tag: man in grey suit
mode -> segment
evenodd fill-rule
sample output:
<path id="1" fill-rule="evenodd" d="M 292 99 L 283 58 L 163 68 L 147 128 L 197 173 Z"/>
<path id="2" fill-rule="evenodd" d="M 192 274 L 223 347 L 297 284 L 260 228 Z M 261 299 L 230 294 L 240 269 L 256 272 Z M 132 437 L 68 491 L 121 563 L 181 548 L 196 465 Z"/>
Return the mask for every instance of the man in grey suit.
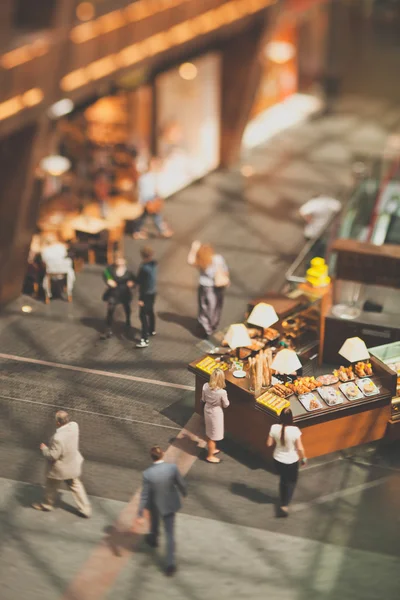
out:
<path id="1" fill-rule="evenodd" d="M 187 492 L 186 484 L 175 464 L 165 463 L 163 459 L 164 454 L 159 446 L 154 446 L 150 453 L 154 464 L 143 473 L 143 484 L 138 514 L 138 524 L 144 523 L 143 514 L 144 509 L 149 510 L 151 521 L 151 532 L 146 538 L 147 543 L 154 548 L 158 546 L 159 523 L 160 515 L 163 519 L 166 536 L 167 548 L 167 564 L 166 575 L 171 576 L 176 572 L 174 530 L 175 514 L 181 507 L 179 492 L 186 498 Z"/>
<path id="2" fill-rule="evenodd" d="M 57 430 L 50 441 L 49 447 L 42 443 L 40 447 L 41 452 L 48 462 L 48 467 L 44 499 L 42 503 L 35 503 L 31 506 L 37 510 L 48 511 L 53 510 L 57 496 L 58 490 L 63 481 L 68 485 L 74 497 L 80 516 L 87 517 L 91 517 L 91 506 L 80 478 L 82 468 L 83 458 L 79 450 L 79 425 L 75 422 L 70 422 L 68 412 L 61 410 L 55 414 Z"/>

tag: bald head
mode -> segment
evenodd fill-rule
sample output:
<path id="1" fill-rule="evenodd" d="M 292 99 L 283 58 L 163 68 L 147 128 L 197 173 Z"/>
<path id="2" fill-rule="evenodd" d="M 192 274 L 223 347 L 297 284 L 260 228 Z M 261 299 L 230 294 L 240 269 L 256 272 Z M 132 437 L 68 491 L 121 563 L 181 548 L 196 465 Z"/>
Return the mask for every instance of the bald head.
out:
<path id="1" fill-rule="evenodd" d="M 67 424 L 69 421 L 69 416 L 67 412 L 63 410 L 60 410 L 59 412 L 58 410 L 55 416 L 57 428 Z"/>

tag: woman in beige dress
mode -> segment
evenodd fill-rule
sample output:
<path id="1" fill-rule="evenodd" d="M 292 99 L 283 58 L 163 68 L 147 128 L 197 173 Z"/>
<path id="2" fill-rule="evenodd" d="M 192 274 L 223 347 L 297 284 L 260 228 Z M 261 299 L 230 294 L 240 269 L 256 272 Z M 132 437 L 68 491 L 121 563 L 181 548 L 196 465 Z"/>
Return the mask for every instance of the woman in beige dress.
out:
<path id="1" fill-rule="evenodd" d="M 223 409 L 228 407 L 230 403 L 227 396 L 224 373 L 221 369 L 215 369 L 211 375 L 209 383 L 204 384 L 202 392 L 202 400 L 205 404 L 204 410 L 205 424 L 207 440 L 208 455 L 206 459 L 209 463 L 219 463 L 221 460 L 214 455 L 220 452 L 216 447 L 216 442 L 224 439 L 224 416 Z"/>

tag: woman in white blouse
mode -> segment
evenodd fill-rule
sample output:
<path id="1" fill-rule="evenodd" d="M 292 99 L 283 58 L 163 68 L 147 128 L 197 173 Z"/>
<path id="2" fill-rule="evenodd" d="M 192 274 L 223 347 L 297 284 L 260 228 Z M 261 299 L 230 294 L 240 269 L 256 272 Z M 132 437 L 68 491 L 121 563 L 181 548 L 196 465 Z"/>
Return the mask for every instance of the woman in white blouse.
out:
<path id="1" fill-rule="evenodd" d="M 306 463 L 305 451 L 301 441 L 301 430 L 297 427 L 293 425 L 293 414 L 289 407 L 281 411 L 280 420 L 280 424 L 275 424 L 271 426 L 270 432 L 267 441 L 267 446 L 271 447 L 275 445 L 273 456 L 275 466 L 280 478 L 279 492 L 280 496 L 280 506 L 281 516 L 288 516 L 288 507 L 292 498 L 296 485 L 298 477 L 299 463 L 300 459 L 302 464 Z"/>

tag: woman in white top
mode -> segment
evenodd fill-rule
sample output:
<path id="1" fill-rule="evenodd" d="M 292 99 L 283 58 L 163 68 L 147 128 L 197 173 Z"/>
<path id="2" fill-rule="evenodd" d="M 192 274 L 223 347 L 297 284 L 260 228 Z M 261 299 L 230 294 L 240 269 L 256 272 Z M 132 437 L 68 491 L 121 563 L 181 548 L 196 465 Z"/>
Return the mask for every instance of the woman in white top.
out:
<path id="1" fill-rule="evenodd" d="M 219 463 L 221 460 L 214 455 L 220 452 L 216 448 L 216 441 L 222 440 L 224 436 L 224 416 L 223 409 L 230 405 L 225 388 L 225 379 L 224 372 L 220 369 L 215 369 L 211 375 L 209 383 L 204 384 L 202 392 L 202 401 L 205 403 L 204 412 L 208 452 L 207 461 L 211 463 Z"/>
<path id="2" fill-rule="evenodd" d="M 188 256 L 188 263 L 198 268 L 199 272 L 198 305 L 198 320 L 204 331 L 206 337 L 212 335 L 218 328 L 221 316 L 223 305 L 225 288 L 229 282 L 229 273 L 228 268 L 224 259 L 221 255 L 216 254 L 212 246 L 195 241 L 192 246 Z"/>
<path id="3" fill-rule="evenodd" d="M 280 510 L 282 516 L 288 516 L 288 506 L 292 498 L 298 478 L 299 459 L 304 465 L 306 461 L 304 448 L 301 441 L 301 432 L 299 428 L 293 425 L 293 414 L 289 407 L 281 411 L 280 420 L 280 424 L 272 424 L 267 442 L 268 447 L 275 445 L 273 456 L 275 466 L 280 478 L 280 484 L 279 488 L 280 496 Z"/>

